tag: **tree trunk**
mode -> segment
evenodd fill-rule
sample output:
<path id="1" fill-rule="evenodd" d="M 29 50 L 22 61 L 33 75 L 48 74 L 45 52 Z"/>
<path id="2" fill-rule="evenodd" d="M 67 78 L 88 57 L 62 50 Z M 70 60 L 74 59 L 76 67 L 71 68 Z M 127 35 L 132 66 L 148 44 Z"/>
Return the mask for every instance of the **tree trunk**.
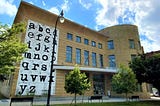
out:
<path id="1" fill-rule="evenodd" d="M 75 94 L 75 106 L 76 106 L 76 92 Z"/>
<path id="2" fill-rule="evenodd" d="M 128 93 L 126 93 L 126 101 L 128 101 Z"/>

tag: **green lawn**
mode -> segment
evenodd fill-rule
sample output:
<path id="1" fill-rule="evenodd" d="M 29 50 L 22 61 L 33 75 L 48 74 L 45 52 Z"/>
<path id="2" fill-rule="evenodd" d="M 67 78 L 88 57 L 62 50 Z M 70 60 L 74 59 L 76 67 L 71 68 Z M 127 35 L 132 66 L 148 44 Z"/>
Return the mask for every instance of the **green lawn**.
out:
<path id="1" fill-rule="evenodd" d="M 111 102 L 103 103 L 88 103 L 78 104 L 75 106 L 160 106 L 160 101 L 143 101 L 139 102 L 113 102 L 109 103 Z M 74 106 L 74 104 L 70 105 L 71 104 L 63 104 L 59 105 L 61 104 L 57 104 L 55 105 L 57 106 Z M 52 105 L 52 106 L 56 106 L 54 105 Z M 42 106 L 44 106 L 43 104 Z"/>

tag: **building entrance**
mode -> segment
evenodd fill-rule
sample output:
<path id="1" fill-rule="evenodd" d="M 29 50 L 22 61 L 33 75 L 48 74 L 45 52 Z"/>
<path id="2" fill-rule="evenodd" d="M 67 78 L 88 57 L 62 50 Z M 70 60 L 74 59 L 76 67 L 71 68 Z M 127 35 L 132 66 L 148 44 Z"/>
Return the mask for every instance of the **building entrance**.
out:
<path id="1" fill-rule="evenodd" d="M 93 84 L 94 90 L 93 88 L 94 92 L 94 95 L 104 95 L 105 89 L 104 76 L 103 74 L 94 74 L 93 77 Z"/>

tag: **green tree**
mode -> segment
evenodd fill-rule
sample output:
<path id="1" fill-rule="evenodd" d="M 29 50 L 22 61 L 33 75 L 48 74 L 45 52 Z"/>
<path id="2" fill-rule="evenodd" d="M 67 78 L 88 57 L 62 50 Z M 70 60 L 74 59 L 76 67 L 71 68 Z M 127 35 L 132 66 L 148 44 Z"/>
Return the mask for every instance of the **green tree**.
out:
<path id="1" fill-rule="evenodd" d="M 91 85 L 86 75 L 84 74 L 86 73 L 81 73 L 79 68 L 76 64 L 74 68 L 72 71 L 71 70 L 67 76 L 66 74 L 65 81 L 65 87 L 64 87 L 67 93 L 69 93 L 74 94 L 75 100 L 75 106 L 76 104 L 76 96 L 77 94 L 81 95 L 84 94 L 84 91 L 90 88 L 90 84 Z"/>
<path id="2" fill-rule="evenodd" d="M 2 25 L 0 22 L 0 80 L 4 80 L 6 76 L 12 73 L 16 67 L 16 63 L 20 61 L 22 58 L 22 53 L 24 53 L 27 49 L 27 45 L 22 42 L 21 39 L 21 34 L 25 32 L 25 24 L 23 23 L 14 24 L 12 27 L 13 28 L 10 28 L 6 25 Z"/>
<path id="3" fill-rule="evenodd" d="M 136 75 L 136 79 L 137 78 L 139 83 L 141 83 L 146 82 L 151 84 L 160 91 L 160 54 L 158 54 L 151 56 L 147 56 L 144 54 L 139 56 L 138 56 L 133 60 L 130 62 L 130 68 L 132 68 L 132 69 Z"/>
<path id="4" fill-rule="evenodd" d="M 119 69 L 118 68 L 118 73 L 113 76 L 112 79 L 112 83 L 113 91 L 115 91 L 115 92 L 120 94 L 125 93 L 126 97 L 127 100 L 128 93 L 133 93 L 133 92 L 136 88 L 137 80 L 135 75 L 131 69 L 126 67 L 122 65 L 121 65 Z"/>

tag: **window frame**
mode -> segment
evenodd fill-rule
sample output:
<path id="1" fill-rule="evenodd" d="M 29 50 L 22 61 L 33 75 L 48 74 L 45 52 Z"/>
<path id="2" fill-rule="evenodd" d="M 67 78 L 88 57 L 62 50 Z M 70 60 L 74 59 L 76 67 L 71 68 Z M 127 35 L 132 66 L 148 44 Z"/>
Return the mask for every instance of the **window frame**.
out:
<path id="1" fill-rule="evenodd" d="M 67 33 L 67 39 L 69 40 L 73 40 L 73 34 L 69 33 Z"/>
<path id="2" fill-rule="evenodd" d="M 109 50 L 110 50 L 114 49 L 114 41 L 113 40 L 109 40 L 108 42 L 107 40 L 107 45 Z"/>
<path id="3" fill-rule="evenodd" d="M 72 47 L 70 46 L 66 46 L 66 62 L 70 62 L 71 64 L 72 60 Z"/>
<path id="4" fill-rule="evenodd" d="M 81 49 L 77 48 L 76 49 L 76 64 L 81 64 Z"/>

